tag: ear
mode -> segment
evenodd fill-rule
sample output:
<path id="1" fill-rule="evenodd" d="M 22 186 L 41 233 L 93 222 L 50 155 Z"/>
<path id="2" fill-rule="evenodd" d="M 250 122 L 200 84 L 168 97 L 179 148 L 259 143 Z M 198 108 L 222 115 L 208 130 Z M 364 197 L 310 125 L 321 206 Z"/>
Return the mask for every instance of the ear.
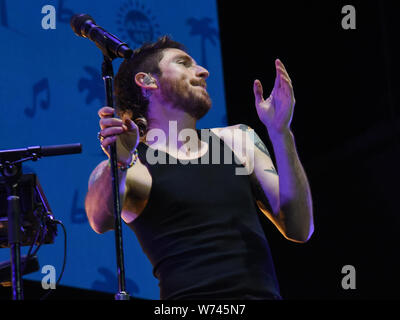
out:
<path id="1" fill-rule="evenodd" d="M 136 84 L 140 87 L 144 89 L 157 89 L 158 87 L 156 79 L 148 73 L 140 72 L 136 74 L 134 79 Z"/>

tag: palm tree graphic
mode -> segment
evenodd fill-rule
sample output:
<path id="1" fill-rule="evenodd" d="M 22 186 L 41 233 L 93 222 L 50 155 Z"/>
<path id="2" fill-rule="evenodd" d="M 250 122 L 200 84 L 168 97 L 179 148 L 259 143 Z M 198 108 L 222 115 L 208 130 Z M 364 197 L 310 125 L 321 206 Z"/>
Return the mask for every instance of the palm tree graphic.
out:
<path id="1" fill-rule="evenodd" d="M 187 24 L 191 27 L 190 34 L 194 36 L 198 35 L 201 36 L 201 53 L 202 65 L 204 68 L 208 68 L 207 64 L 206 51 L 206 40 L 210 41 L 215 47 L 216 43 L 215 39 L 218 35 L 218 31 L 210 26 L 213 21 L 210 17 L 206 17 L 201 19 L 191 18 L 187 19 Z"/>
<path id="2" fill-rule="evenodd" d="M 90 78 L 85 78 L 83 77 L 79 79 L 78 86 L 79 92 L 87 91 L 86 104 L 89 104 L 96 99 L 103 103 L 105 98 L 105 94 L 100 72 L 96 69 L 92 67 L 88 66 L 84 66 L 84 69 L 88 74 Z"/>

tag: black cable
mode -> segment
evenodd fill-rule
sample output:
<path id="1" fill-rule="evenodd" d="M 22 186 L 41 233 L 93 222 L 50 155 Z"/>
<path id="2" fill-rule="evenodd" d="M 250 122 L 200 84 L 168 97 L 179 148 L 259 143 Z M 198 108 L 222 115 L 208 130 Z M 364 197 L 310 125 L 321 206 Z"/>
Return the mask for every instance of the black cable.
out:
<path id="1" fill-rule="evenodd" d="M 35 237 L 30 246 L 26 256 L 26 260 L 21 263 L 21 271 L 23 275 L 25 270 L 25 269 L 30 258 L 34 257 L 44 240 L 44 237 L 46 233 L 44 231 L 43 229 L 45 228 L 43 222 L 43 221 L 41 218 L 40 226 L 37 231 Z M 35 249 L 33 253 L 32 252 L 34 246 L 38 241 L 39 236 L 43 231 L 44 233 L 44 234 L 42 234 L 41 242 L 40 242 L 38 247 Z M 34 211 L 35 216 L 38 216 L 35 213 L 37 209 Z"/>
<path id="2" fill-rule="evenodd" d="M 32 256 L 36 255 L 42 244 L 44 243 L 45 237 L 47 233 L 47 228 L 45 225 L 43 228 L 43 224 L 41 224 L 41 228 L 40 230 L 42 231 L 42 235 L 41 240 L 39 244 L 35 249 L 33 253 L 30 255 Z"/>
<path id="3" fill-rule="evenodd" d="M 66 229 L 62 222 L 54 219 L 54 220 L 51 221 L 58 224 L 63 228 L 64 236 L 64 256 L 62 269 L 58 279 L 56 282 L 56 289 L 61 279 L 64 272 L 65 267 L 66 263 L 67 242 L 67 234 Z M 49 294 L 54 290 L 52 289 L 48 289 L 48 291 L 39 299 L 42 300 L 43 300 L 47 298 Z"/>
<path id="4" fill-rule="evenodd" d="M 49 212 L 44 212 L 44 208 L 41 204 L 34 212 L 35 217 L 36 217 L 41 220 L 40 221 L 40 227 L 37 232 L 34 240 L 30 246 L 29 251 L 28 249 L 27 257 L 28 259 L 36 254 L 43 243 L 46 235 L 47 233 L 46 223 L 46 219 L 49 219 Z M 32 254 L 31 252 L 39 237 L 39 236 L 42 233 L 41 241 L 40 241 L 38 246 Z M 40 214 L 37 214 L 37 210 L 41 210 Z"/>
<path id="5" fill-rule="evenodd" d="M 34 239 L 29 248 L 27 255 L 28 258 L 32 256 L 32 254 L 31 253 L 34 246 L 37 241 L 42 230 L 42 224 L 36 233 L 36 235 Z"/>

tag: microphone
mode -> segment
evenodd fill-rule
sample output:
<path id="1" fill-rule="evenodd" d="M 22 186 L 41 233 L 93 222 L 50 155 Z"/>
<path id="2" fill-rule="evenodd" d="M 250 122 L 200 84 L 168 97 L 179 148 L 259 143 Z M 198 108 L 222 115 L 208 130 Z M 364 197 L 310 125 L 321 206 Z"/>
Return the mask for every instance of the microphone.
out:
<path id="1" fill-rule="evenodd" d="M 128 59 L 132 55 L 133 51 L 129 48 L 127 44 L 123 42 L 115 36 L 98 26 L 92 17 L 86 14 L 76 14 L 71 17 L 70 24 L 72 29 L 76 35 L 82 37 L 87 38 L 93 41 L 96 45 L 104 54 L 112 59 L 118 57 Z"/>
<path id="2" fill-rule="evenodd" d="M 82 145 L 79 143 L 74 143 L 76 144 L 55 145 L 48 146 L 44 146 L 40 147 L 40 151 L 39 155 L 44 156 L 42 157 L 64 155 L 81 153 L 82 151 Z"/>
<path id="3" fill-rule="evenodd" d="M 47 146 L 33 146 L 25 148 L 5 150 L 0 150 L 0 165 L 2 161 L 14 161 L 19 160 L 23 158 L 30 157 L 34 156 L 38 158 L 52 156 L 66 155 L 73 154 L 82 153 L 82 146 L 79 142 L 74 144 L 55 145 Z"/>

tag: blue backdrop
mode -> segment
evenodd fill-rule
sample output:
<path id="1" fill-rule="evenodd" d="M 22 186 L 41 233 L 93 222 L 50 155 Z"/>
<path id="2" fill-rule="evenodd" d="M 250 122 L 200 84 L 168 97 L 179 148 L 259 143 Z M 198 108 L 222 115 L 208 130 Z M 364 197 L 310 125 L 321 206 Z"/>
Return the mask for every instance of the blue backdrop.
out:
<path id="1" fill-rule="evenodd" d="M 226 116 L 216 0 L 191 1 L 187 0 L 115 0 L 111 1 L 67 0 L 50 1 L 0 0 L 0 30 L 2 39 L 0 85 L 0 149 L 18 148 L 36 145 L 50 145 L 82 142 L 83 152 L 77 155 L 46 158 L 24 165 L 24 172 L 33 172 L 37 174 L 56 218 L 63 221 L 68 233 L 67 263 L 61 284 L 113 293 L 117 292 L 114 232 L 97 235 L 89 226 L 84 209 L 84 198 L 87 191 L 87 182 L 92 169 L 105 158 L 97 140 L 98 122 L 97 110 L 104 105 L 103 82 L 100 75 L 102 56 L 100 51 L 91 41 L 75 36 L 69 25 L 70 17 L 76 13 L 86 13 L 92 16 L 98 24 L 135 48 L 145 41 L 155 39 L 162 34 L 169 34 L 173 39 L 184 43 L 196 61 L 210 71 L 208 86 L 213 105 L 208 115 L 197 124 L 199 128 L 226 125 Z M 123 225 L 127 289 L 132 296 L 159 300 L 158 281 L 153 277 L 151 266 L 141 249 L 132 231 Z M 52 264 L 60 275 L 63 259 L 63 235 L 60 227 L 59 233 L 54 244 L 42 246 L 38 254 L 40 266 Z M 51 24 L 50 11 L 42 10 L 47 4 L 55 8 L 55 29 L 42 27 Z M 26 276 L 26 279 L 41 280 L 44 275 L 40 271 Z M 0 261 L 9 260 L 9 249 L 0 249 Z M 114 61 L 115 74 L 121 61 Z M 27 248 L 23 247 L 22 254 L 26 254 Z"/>

